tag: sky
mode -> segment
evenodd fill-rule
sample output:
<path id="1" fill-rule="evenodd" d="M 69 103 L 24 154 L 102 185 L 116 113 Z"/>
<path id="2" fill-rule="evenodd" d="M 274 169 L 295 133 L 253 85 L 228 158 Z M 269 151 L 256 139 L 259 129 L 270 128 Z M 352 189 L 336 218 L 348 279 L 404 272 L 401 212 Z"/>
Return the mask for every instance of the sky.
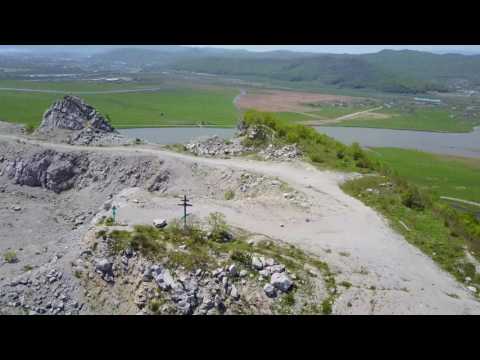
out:
<path id="1" fill-rule="evenodd" d="M 344 53 L 357 54 L 378 52 L 383 49 L 401 50 L 406 49 L 433 52 L 438 52 L 443 53 L 447 52 L 462 53 L 480 53 L 480 45 L 189 45 L 187 46 L 206 47 L 211 47 L 233 49 L 244 49 L 252 51 L 290 50 L 293 51 L 318 52 L 323 53 Z"/>
<path id="2" fill-rule="evenodd" d="M 304 52 L 352 54 L 374 53 L 384 49 L 401 50 L 405 49 L 416 50 L 438 53 L 456 53 L 468 55 L 473 54 L 480 54 L 480 45 L 183 45 L 193 47 L 209 47 L 229 49 L 242 49 L 259 52 L 264 51 L 281 50 L 300 51 Z M 67 50 L 85 52 L 96 52 L 122 47 L 131 47 L 156 49 L 157 45 L 108 45 L 104 46 L 96 45 L 72 45 L 69 50 L 69 45 L 37 45 L 33 46 L 25 45 L 0 45 L 0 53 L 7 53 L 30 52 L 32 48 L 44 51 L 62 51 Z"/>

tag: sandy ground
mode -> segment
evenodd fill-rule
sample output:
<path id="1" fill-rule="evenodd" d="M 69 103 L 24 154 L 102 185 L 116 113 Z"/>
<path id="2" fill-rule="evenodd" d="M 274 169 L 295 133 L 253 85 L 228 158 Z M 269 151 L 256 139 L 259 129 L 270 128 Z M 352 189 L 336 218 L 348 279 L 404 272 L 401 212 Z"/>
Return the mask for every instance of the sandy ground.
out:
<path id="1" fill-rule="evenodd" d="M 324 258 L 336 274 L 337 284 L 345 280 L 353 285 L 348 289 L 342 288 L 341 293 L 334 306 L 335 314 L 480 314 L 480 304 L 466 288 L 437 266 L 433 261 L 407 242 L 404 238 L 392 230 L 381 216 L 357 200 L 343 193 L 338 185 L 350 175 L 327 171 L 320 171 L 304 163 L 277 163 L 238 159 L 220 159 L 202 158 L 165 151 L 153 146 L 143 146 L 134 148 L 123 147 L 113 148 L 90 148 L 86 151 L 99 153 L 110 152 L 124 156 L 153 155 L 163 160 L 166 166 L 172 169 L 174 182 L 166 193 L 152 195 L 134 187 L 115 198 L 120 207 L 119 212 L 120 220 L 129 223 L 150 223 L 155 218 L 163 217 L 169 220 L 179 215 L 178 196 L 186 192 L 192 199 L 193 204 L 192 213 L 196 216 L 205 216 L 214 211 L 219 211 L 225 214 L 227 221 L 231 224 L 293 244 Z M 287 183 L 307 199 L 307 207 L 292 206 L 279 192 L 267 192 L 253 197 L 241 196 L 229 201 L 222 199 L 224 189 L 231 185 L 226 179 L 223 184 L 217 176 L 223 173 L 231 173 L 235 176 L 247 172 L 270 178 L 277 178 Z M 59 150 L 86 150 L 85 147 L 47 144 L 28 140 L 44 147 L 53 147 Z M 0 135 L 0 140 L 16 140 L 14 135 Z M 191 169 L 201 169 L 196 174 Z"/>
<path id="2" fill-rule="evenodd" d="M 260 111 L 279 112 L 298 112 L 311 110 L 311 108 L 305 105 L 307 103 L 318 103 L 322 102 L 326 103 L 335 102 L 348 102 L 352 101 L 353 97 L 301 92 L 279 91 L 264 91 L 266 92 L 248 93 L 239 98 L 237 102 L 239 108 L 246 109 L 255 109 Z"/>

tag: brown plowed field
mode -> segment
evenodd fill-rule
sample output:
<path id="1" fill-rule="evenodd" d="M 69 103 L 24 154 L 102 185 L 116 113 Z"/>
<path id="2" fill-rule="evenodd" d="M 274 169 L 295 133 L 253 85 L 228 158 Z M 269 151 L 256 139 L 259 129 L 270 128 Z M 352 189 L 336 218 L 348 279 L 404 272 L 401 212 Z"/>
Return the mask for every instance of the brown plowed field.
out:
<path id="1" fill-rule="evenodd" d="M 267 91 L 269 92 L 248 93 L 239 98 L 237 104 L 242 109 L 255 109 L 260 111 L 277 112 L 298 112 L 311 110 L 312 109 L 304 104 L 309 103 L 317 103 L 350 102 L 354 99 L 353 97 L 324 94 L 302 92 L 282 91 Z"/>

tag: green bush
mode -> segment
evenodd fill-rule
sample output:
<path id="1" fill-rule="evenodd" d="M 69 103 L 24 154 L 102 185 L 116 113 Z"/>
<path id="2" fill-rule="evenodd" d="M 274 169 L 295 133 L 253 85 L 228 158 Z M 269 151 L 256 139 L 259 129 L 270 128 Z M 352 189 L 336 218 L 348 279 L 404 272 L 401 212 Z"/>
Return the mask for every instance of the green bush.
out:
<path id="1" fill-rule="evenodd" d="M 326 298 L 321 304 L 322 313 L 326 315 L 328 315 L 332 313 L 332 305 L 330 299 Z"/>
<path id="2" fill-rule="evenodd" d="M 220 240 L 223 238 L 224 234 L 228 232 L 229 229 L 227 224 L 225 220 L 225 216 L 222 213 L 216 212 L 210 214 L 208 218 L 208 222 L 211 228 L 211 238 L 215 240 Z"/>
<path id="3" fill-rule="evenodd" d="M 417 210 L 424 210 L 425 208 L 425 201 L 418 188 L 412 186 L 407 189 L 407 191 L 402 194 L 402 204 L 408 207 L 409 208 Z"/>
<path id="4" fill-rule="evenodd" d="M 224 196 L 225 200 L 232 200 L 235 196 L 235 192 L 233 190 L 229 190 L 225 192 Z"/>
<path id="5" fill-rule="evenodd" d="M 254 140 L 250 139 L 245 140 L 250 145 L 258 147 L 264 147 L 270 142 L 275 145 L 296 144 L 302 152 L 305 155 L 313 162 L 335 168 L 357 170 L 365 171 L 374 170 L 374 164 L 366 155 L 357 143 L 349 147 L 323 134 L 319 133 L 315 129 L 298 124 L 292 124 L 275 118 L 269 113 L 264 113 L 256 111 L 247 111 L 244 115 L 244 123 L 246 128 L 253 127 L 260 129 L 263 134 L 258 135 Z M 270 132 L 266 130 L 270 128 Z"/>
<path id="6" fill-rule="evenodd" d="M 4 254 L 4 261 L 8 263 L 14 263 L 18 261 L 18 259 L 16 253 L 13 251 L 9 251 Z"/>
<path id="7" fill-rule="evenodd" d="M 234 250 L 231 255 L 231 259 L 240 263 L 246 266 L 250 266 L 251 262 L 251 258 L 250 254 L 247 253 L 242 251 L 236 250 Z"/>
<path id="8" fill-rule="evenodd" d="M 31 124 L 27 124 L 25 127 L 25 133 L 28 134 L 32 134 L 35 130 L 35 126 Z"/>

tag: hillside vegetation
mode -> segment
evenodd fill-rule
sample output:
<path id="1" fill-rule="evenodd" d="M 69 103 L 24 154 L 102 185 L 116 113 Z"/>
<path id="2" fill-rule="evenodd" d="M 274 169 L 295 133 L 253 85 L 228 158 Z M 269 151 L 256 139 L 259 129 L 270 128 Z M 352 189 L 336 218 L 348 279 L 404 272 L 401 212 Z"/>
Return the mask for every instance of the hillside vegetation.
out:
<path id="1" fill-rule="evenodd" d="M 480 161 L 476 159 L 459 158 L 432 154 L 414 150 L 386 148 L 376 148 L 369 153 L 373 158 L 383 163 L 387 164 L 401 175 L 421 188 L 425 190 L 429 190 L 439 196 L 445 196 L 463 199 L 480 203 L 480 189 L 478 185 L 480 182 Z"/>
<path id="2" fill-rule="evenodd" d="M 283 121 L 275 119 L 271 114 L 251 111 L 245 113 L 244 124 L 247 128 L 255 126 L 258 131 L 263 131 L 264 135 L 248 144 L 263 148 L 269 141 L 280 145 L 296 143 L 311 163 L 322 168 L 331 168 L 358 171 L 369 175 L 347 181 L 343 186 L 344 190 L 380 212 L 387 218 L 395 229 L 404 235 L 407 240 L 418 247 L 458 280 L 462 282 L 472 282 L 480 290 L 480 274 L 476 272 L 474 264 L 468 261 L 465 254 L 465 248 L 475 250 L 475 256 L 479 256 L 480 244 L 480 221 L 471 213 L 458 211 L 439 199 L 438 193 L 431 191 L 429 187 L 417 186 L 418 179 L 411 180 L 411 176 L 404 176 L 405 172 L 400 165 L 391 166 L 386 162 L 373 157 L 362 150 L 358 144 L 346 146 L 329 137 L 304 126 L 288 124 Z"/>

